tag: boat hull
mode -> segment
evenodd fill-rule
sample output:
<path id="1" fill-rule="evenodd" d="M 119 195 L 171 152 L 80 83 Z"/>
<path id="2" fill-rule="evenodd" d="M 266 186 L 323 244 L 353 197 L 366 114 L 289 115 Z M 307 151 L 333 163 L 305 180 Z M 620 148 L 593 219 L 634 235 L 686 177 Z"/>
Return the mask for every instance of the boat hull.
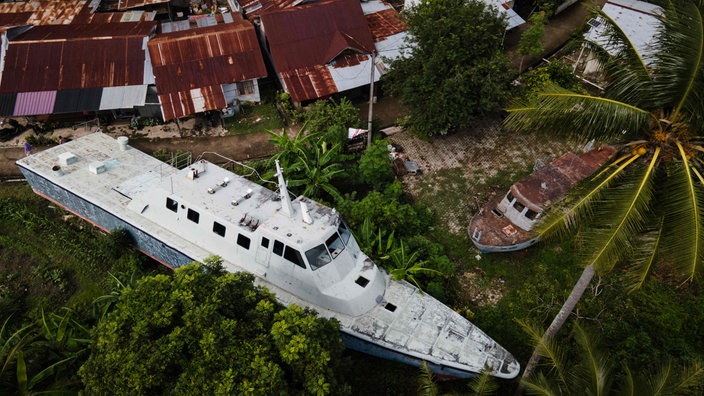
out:
<path id="1" fill-rule="evenodd" d="M 34 191 L 38 194 L 80 217 L 106 232 L 121 228 L 129 232 L 136 247 L 142 252 L 170 268 L 175 268 L 194 261 L 193 259 L 139 228 L 108 211 L 70 191 L 55 184 L 43 177 L 38 175 L 30 170 L 20 166 L 21 171 Z"/>

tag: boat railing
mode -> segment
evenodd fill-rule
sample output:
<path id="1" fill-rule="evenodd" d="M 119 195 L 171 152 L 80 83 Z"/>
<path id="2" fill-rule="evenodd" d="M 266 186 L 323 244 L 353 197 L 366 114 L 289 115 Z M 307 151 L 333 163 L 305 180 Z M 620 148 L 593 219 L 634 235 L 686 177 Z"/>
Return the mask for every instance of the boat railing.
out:
<path id="1" fill-rule="evenodd" d="M 253 167 L 215 152 L 204 152 L 196 158 L 195 162 L 204 159 L 223 168 L 231 171 L 236 174 L 246 178 L 254 176 L 262 183 L 277 185 L 275 182 L 262 178 L 258 171 Z"/>

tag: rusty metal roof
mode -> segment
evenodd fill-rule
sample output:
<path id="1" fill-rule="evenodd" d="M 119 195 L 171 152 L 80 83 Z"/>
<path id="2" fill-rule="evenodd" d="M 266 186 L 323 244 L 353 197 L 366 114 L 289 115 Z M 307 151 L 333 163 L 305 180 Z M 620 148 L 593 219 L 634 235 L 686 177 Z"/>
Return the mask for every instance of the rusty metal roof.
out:
<path id="1" fill-rule="evenodd" d="M 5 27 L 10 27 L 23 25 L 27 25 L 30 19 L 34 14 L 31 12 L 20 12 L 16 13 L 0 13 L 0 26 Z M 1 4 L 7 4 L 6 2 Z"/>
<path id="2" fill-rule="evenodd" d="M 408 28 L 401 18 L 400 14 L 394 8 L 389 8 L 384 10 L 365 15 L 369 28 L 374 39 L 376 41 L 395 34 L 406 31 Z"/>
<path id="3" fill-rule="evenodd" d="M 349 82 L 349 86 L 361 86 L 369 82 L 360 65 L 361 61 L 368 61 L 368 55 L 374 48 L 373 39 L 358 0 L 332 0 L 261 14 L 262 29 L 265 33 L 275 68 L 283 85 L 294 101 L 299 102 L 324 97 L 350 87 L 339 88 L 331 69 L 341 69 L 347 67 L 358 67 L 354 75 L 364 76 L 364 81 L 337 73 Z"/>
<path id="4" fill-rule="evenodd" d="M 327 64 L 346 49 L 351 49 L 364 53 L 371 53 L 374 48 L 373 40 L 358 0 L 331 0 L 277 11 L 261 15 L 261 21 L 277 72 L 293 70 L 303 67 Z"/>
<path id="5" fill-rule="evenodd" d="M 72 23 L 77 24 L 86 24 L 90 23 L 101 24 L 121 22 L 153 21 L 156 14 L 155 12 L 133 11 L 129 11 L 125 12 L 111 12 L 89 13 L 83 13 L 79 14 L 74 18 Z"/>
<path id="6" fill-rule="evenodd" d="M 148 42 L 148 46 L 158 89 L 166 120 L 200 111 L 220 109 L 226 106 L 223 92 L 219 85 L 266 77 L 266 69 L 253 25 L 248 21 L 243 20 L 238 23 L 232 23 L 161 34 Z M 195 95 L 205 99 L 204 110 L 190 111 L 197 107 L 190 104 L 193 100 L 192 90 L 204 91 Z M 178 105 L 178 101 L 183 101 L 182 105 Z"/>
<path id="7" fill-rule="evenodd" d="M 145 79 L 145 61 L 147 61 L 144 43 L 156 26 L 156 22 L 125 22 L 125 23 L 37 26 L 11 40 L 6 51 L 5 68 L 0 86 L 0 92 L 25 92 L 135 85 L 142 85 Z"/>
<path id="8" fill-rule="evenodd" d="M 117 7 L 117 9 L 121 11 L 132 8 L 142 7 L 142 6 L 158 4 L 163 3 L 167 3 L 171 0 L 119 0 Z"/>
<path id="9" fill-rule="evenodd" d="M 84 11 L 84 7 L 88 4 L 86 0 L 42 0 L 40 1 L 12 2 L 0 3 L 0 14 L 4 15 L 3 18 L 7 18 L 6 14 L 19 14 L 32 13 L 24 24 L 36 25 L 63 24 L 67 24 L 71 23 L 75 16 Z"/>
<path id="10" fill-rule="evenodd" d="M 257 17 L 264 13 L 276 10 L 285 9 L 301 2 L 301 0 L 237 0 L 241 7 L 245 12 L 248 19 L 256 18 Z"/>
<path id="11" fill-rule="evenodd" d="M 158 95 L 161 106 L 163 118 L 166 121 L 176 118 L 209 110 L 221 110 L 227 106 L 222 87 L 223 86 L 219 85 L 200 87 L 195 89 Z"/>

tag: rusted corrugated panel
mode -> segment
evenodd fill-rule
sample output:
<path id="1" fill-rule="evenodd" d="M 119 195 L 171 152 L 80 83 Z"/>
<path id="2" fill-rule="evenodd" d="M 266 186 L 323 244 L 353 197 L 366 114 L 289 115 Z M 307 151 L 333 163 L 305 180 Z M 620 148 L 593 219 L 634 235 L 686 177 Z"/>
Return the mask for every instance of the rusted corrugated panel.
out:
<path id="1" fill-rule="evenodd" d="M 147 5 L 151 5 L 163 3 L 167 3 L 171 0 L 119 0 L 117 8 L 118 10 L 123 11 L 127 9 L 141 7 Z"/>
<path id="2" fill-rule="evenodd" d="M 175 92 L 166 94 L 159 94 L 164 120 L 165 121 L 209 110 L 221 110 L 227 106 L 222 89 L 220 85 L 203 87 L 186 91 Z"/>
<path id="3" fill-rule="evenodd" d="M 301 0 L 237 0 L 241 7 L 246 13 L 248 20 L 270 11 L 285 9 L 301 2 Z"/>
<path id="4" fill-rule="evenodd" d="M 148 42 L 148 46 L 157 86 L 161 94 L 171 93 L 220 84 L 236 82 L 265 77 L 266 70 L 253 26 L 247 21 L 243 21 L 239 24 L 226 24 L 159 35 Z"/>
<path id="5" fill-rule="evenodd" d="M 14 116 L 37 115 L 51 114 L 53 110 L 56 98 L 57 91 L 42 91 L 38 92 L 24 92 L 18 93 L 13 114 Z"/>
<path id="6" fill-rule="evenodd" d="M 29 21 L 33 14 L 32 12 L 22 12 L 18 13 L 0 13 L 0 26 L 5 27 L 11 27 L 16 26 L 27 25 Z M 6 2 L 1 4 L 7 4 Z"/>
<path id="7" fill-rule="evenodd" d="M 144 83 L 144 69 L 146 54 L 143 45 L 144 40 L 155 27 L 155 22 L 138 22 L 136 23 L 125 23 L 49 26 L 36 27 L 18 36 L 10 42 L 6 53 L 4 77 L 0 83 L 0 92 L 18 92 L 94 88 L 115 86 L 140 85 Z"/>
<path id="8" fill-rule="evenodd" d="M 407 26 L 402 20 L 398 12 L 393 7 L 385 10 L 366 15 L 365 16 L 372 35 L 375 41 L 407 30 Z"/>
<path id="9" fill-rule="evenodd" d="M 77 0 L 43 0 L 41 1 L 13 2 L 0 3 L 0 14 L 8 14 L 31 13 L 26 22 L 28 24 L 35 25 L 64 24 L 71 23 L 74 17 L 82 12 L 87 3 L 85 0 L 75 1 Z"/>
<path id="10" fill-rule="evenodd" d="M 114 12 L 92 13 L 82 13 L 76 16 L 73 20 L 72 24 L 87 24 L 91 23 L 96 24 L 102 24 L 122 22 L 152 21 L 155 15 L 154 13 L 139 11 L 133 11 L 129 12 Z"/>
<path id="11" fill-rule="evenodd" d="M 302 102 L 328 96 L 338 92 L 338 90 L 330 73 L 324 65 L 316 65 L 318 66 L 305 67 L 290 71 L 279 73 L 282 84 L 291 97 L 294 102 Z"/>
<path id="12" fill-rule="evenodd" d="M 374 50 L 373 39 L 358 0 L 333 0 L 290 8 L 261 15 L 261 22 L 263 26 L 277 72 L 283 72 L 309 66 L 321 65 L 330 61 L 330 54 L 339 54 L 347 48 L 353 48 L 361 52 L 370 53 Z"/>

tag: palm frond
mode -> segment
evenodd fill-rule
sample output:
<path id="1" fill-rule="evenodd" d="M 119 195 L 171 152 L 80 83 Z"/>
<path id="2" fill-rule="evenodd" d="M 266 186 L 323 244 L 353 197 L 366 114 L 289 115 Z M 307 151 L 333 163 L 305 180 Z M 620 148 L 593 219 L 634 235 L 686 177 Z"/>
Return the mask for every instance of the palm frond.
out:
<path id="1" fill-rule="evenodd" d="M 663 194 L 661 206 L 666 217 L 663 239 L 663 246 L 667 246 L 667 255 L 683 278 L 691 281 L 702 268 L 702 260 L 704 256 L 704 223 L 702 217 L 704 213 L 704 188 L 693 179 L 689 161 L 683 147 L 678 142 L 678 148 L 680 153 L 679 160 L 670 162 L 669 174 L 665 187 L 668 194 Z"/>
<path id="2" fill-rule="evenodd" d="M 529 336 L 531 342 L 541 356 L 547 359 L 551 371 L 554 371 L 557 375 L 558 381 L 562 384 L 566 384 L 567 382 L 566 376 L 567 372 L 565 364 L 566 361 L 564 353 L 557 342 L 553 339 L 549 340 L 545 340 L 542 335 L 545 332 L 525 320 L 517 319 L 516 321 Z M 526 382 L 526 385 L 530 384 L 533 380 L 529 378 Z"/>
<path id="3" fill-rule="evenodd" d="M 437 386 L 433 378 L 433 375 L 428 366 L 426 361 L 423 361 L 421 366 L 419 375 L 418 380 L 418 396 L 438 396 L 438 391 Z"/>
<path id="4" fill-rule="evenodd" d="M 610 140 L 624 138 L 624 135 L 631 136 L 642 132 L 652 119 L 650 112 L 632 105 L 611 99 L 574 93 L 552 85 L 542 93 L 538 95 L 534 102 L 528 103 L 517 103 L 506 111 L 510 113 L 503 122 L 507 128 L 519 131 L 544 131 L 548 133 L 555 133 L 571 135 L 575 134 L 584 139 Z"/>
<path id="5" fill-rule="evenodd" d="M 586 392 L 588 388 L 591 395 L 602 395 L 606 394 L 608 390 L 610 371 L 609 363 L 603 355 L 596 347 L 597 342 L 592 334 L 588 334 L 576 321 L 573 328 L 576 340 L 585 354 L 584 364 L 580 365 L 585 369 L 575 371 L 579 376 L 578 380 L 585 383 L 586 387 L 582 389 Z"/>
<path id="6" fill-rule="evenodd" d="M 536 374 L 535 379 L 527 380 L 522 380 L 522 382 L 526 388 L 526 392 L 531 395 L 554 396 L 562 395 L 562 393 L 559 386 L 555 389 L 555 384 L 551 381 L 541 372 Z"/>
<path id="7" fill-rule="evenodd" d="M 659 158 L 660 149 L 657 147 L 648 166 L 628 174 L 608 190 L 608 194 L 603 194 L 594 204 L 588 227 L 582 235 L 581 253 L 585 255 L 587 265 L 593 265 L 601 272 L 609 272 L 617 262 L 630 252 L 630 239 L 644 228 L 650 211 L 650 205 L 653 195 L 654 168 Z"/>
<path id="8" fill-rule="evenodd" d="M 588 220 L 592 212 L 592 207 L 606 189 L 623 174 L 629 165 L 639 158 L 637 155 L 629 155 L 625 161 L 619 160 L 602 171 L 593 179 L 593 183 L 589 185 L 589 189 L 584 193 L 575 202 L 567 201 L 563 205 L 555 206 L 548 210 L 543 216 L 534 229 L 538 231 L 542 238 L 550 238 L 554 236 L 561 236 L 567 233 L 576 225 L 585 220 Z"/>
<path id="9" fill-rule="evenodd" d="M 658 255 L 662 240 L 664 225 L 664 217 L 660 216 L 657 227 L 649 232 L 642 233 L 638 235 L 633 257 L 635 257 L 626 272 L 626 285 L 628 292 L 632 292 L 641 288 L 648 276 L 652 273 L 652 269 L 657 260 Z"/>
<path id="10" fill-rule="evenodd" d="M 662 103 L 660 107 L 673 110 L 672 120 L 677 120 L 682 111 L 687 115 L 701 115 L 704 111 L 704 22 L 702 7 L 690 1 L 670 2 L 666 8 L 664 15 L 660 16 L 661 26 L 655 45 L 657 49 L 654 75 L 655 79 L 654 88 L 654 97 L 657 102 Z"/>
<path id="11" fill-rule="evenodd" d="M 490 371 L 485 369 L 480 374 L 480 375 L 473 378 L 468 382 L 468 385 L 472 391 L 472 395 L 477 396 L 482 396 L 494 394 L 498 388 L 498 385 L 494 379 L 490 374 Z"/>
<path id="12" fill-rule="evenodd" d="M 672 394 L 681 393 L 698 384 L 702 377 L 704 377 L 704 368 L 698 360 L 694 364 L 684 367 L 682 371 L 674 378 L 669 382 Z"/>
<path id="13" fill-rule="evenodd" d="M 623 365 L 624 377 L 621 382 L 621 385 L 619 391 L 619 395 L 624 396 L 636 396 L 635 385 L 633 375 L 631 371 L 627 365 Z"/>

